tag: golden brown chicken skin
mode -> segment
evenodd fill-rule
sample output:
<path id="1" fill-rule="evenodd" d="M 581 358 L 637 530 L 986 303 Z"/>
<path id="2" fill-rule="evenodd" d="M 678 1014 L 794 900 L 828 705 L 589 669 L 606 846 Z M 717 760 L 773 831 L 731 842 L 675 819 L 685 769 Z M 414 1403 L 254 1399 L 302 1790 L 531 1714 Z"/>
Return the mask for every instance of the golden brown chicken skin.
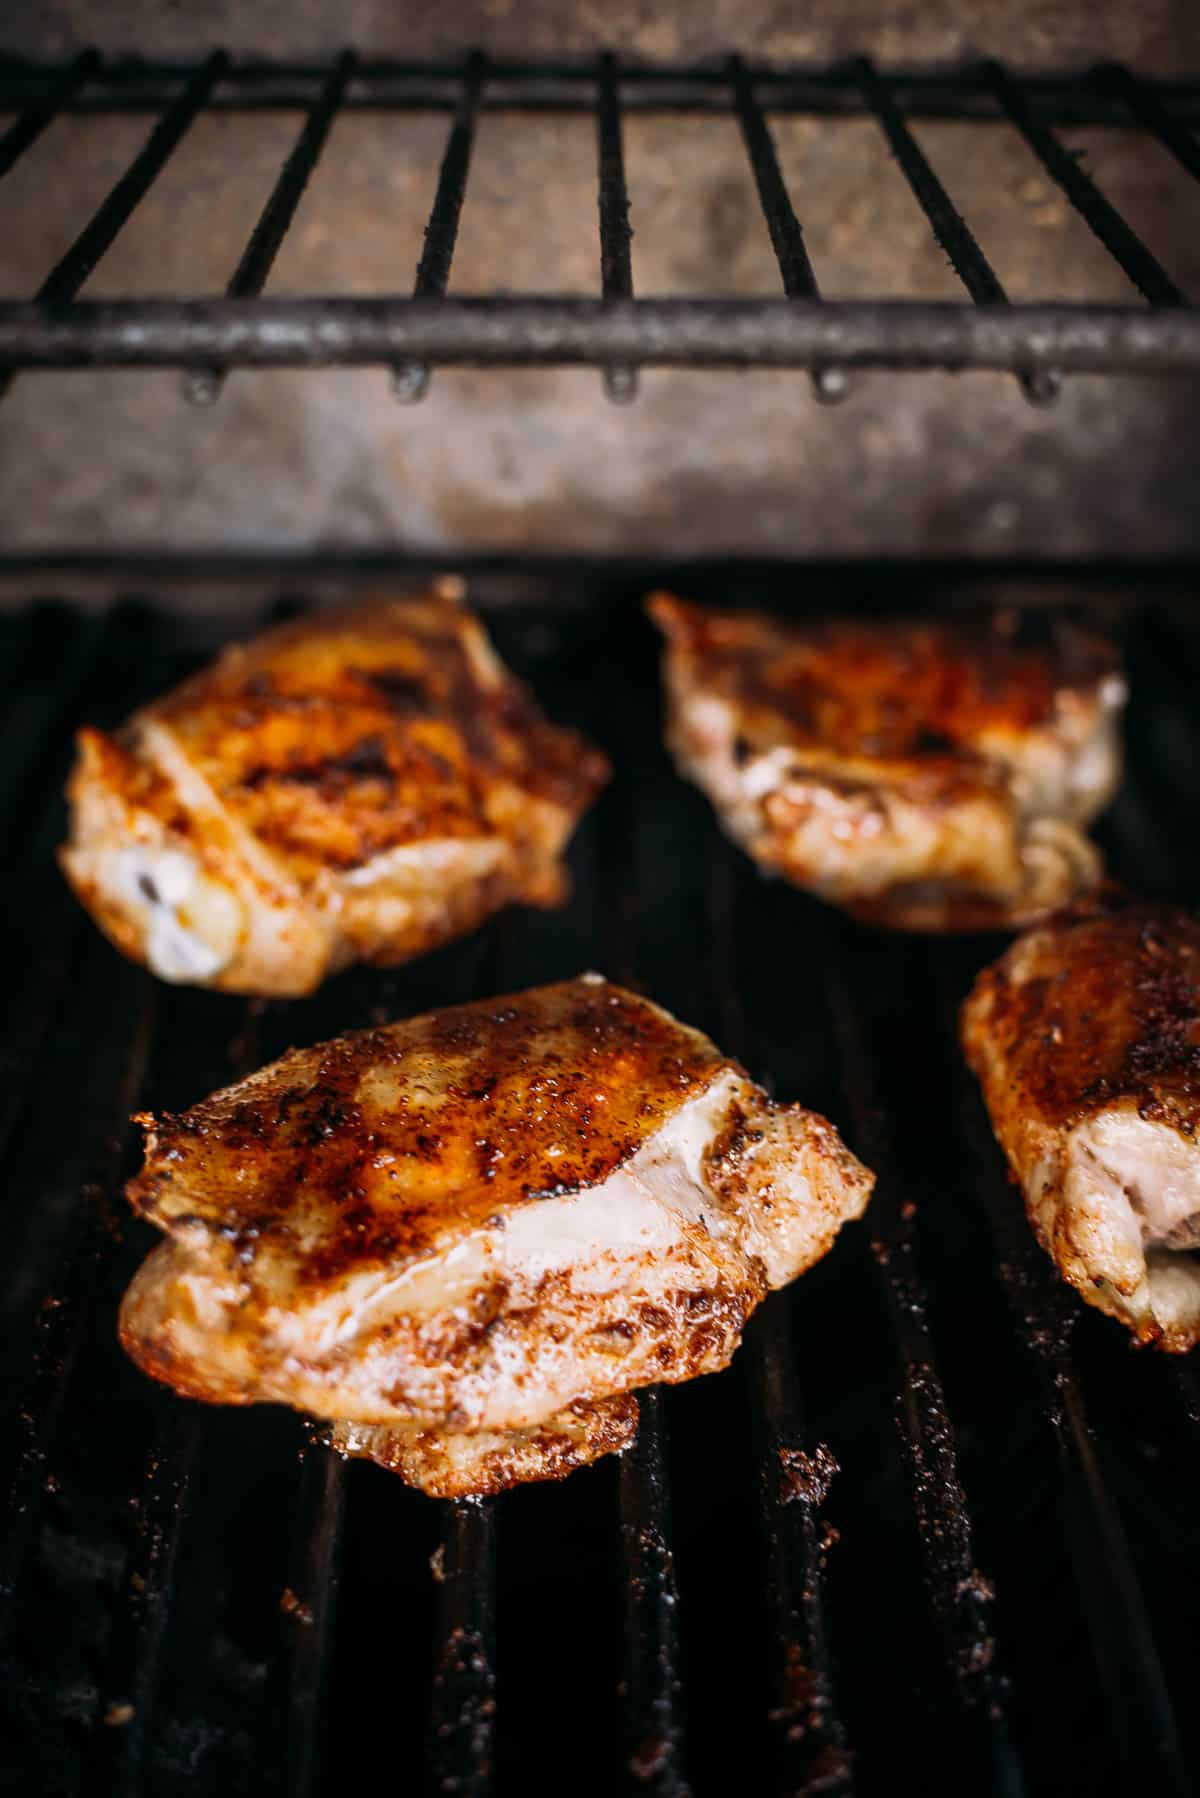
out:
<path id="1" fill-rule="evenodd" d="M 561 1479 L 607 1454 L 624 1452 L 637 1438 L 639 1401 L 630 1393 L 591 1402 L 579 1401 L 535 1424 L 516 1429 L 451 1432 L 400 1426 L 372 1426 L 341 1422 L 334 1426 L 329 1444 L 344 1457 L 373 1460 L 428 1495 L 447 1499 L 493 1495 L 519 1484 Z"/>
<path id="2" fill-rule="evenodd" d="M 658 593 L 648 609 L 665 636 L 669 744 L 681 770 L 710 796 L 730 834 L 761 866 L 871 922 L 907 930 L 971 930 L 1018 925 L 1065 903 L 1099 879 L 1099 856 L 1080 828 L 1105 805 L 1120 778 L 1116 722 L 1125 692 L 1112 650 L 1102 640 L 1063 626 L 1030 643 L 1010 616 L 935 622 L 830 620 L 790 622 L 758 613 L 710 611 Z"/>
<path id="3" fill-rule="evenodd" d="M 1140 1341 L 1182 1353 L 1200 1338 L 1200 922 L 1187 912 L 1105 893 L 1024 936 L 980 976 L 963 1010 L 962 1035 L 967 1057 L 981 1081 L 993 1127 L 1023 1192 L 1034 1231 L 1065 1277 L 1087 1301 L 1123 1321 Z"/>
<path id="4" fill-rule="evenodd" d="M 134 1279 L 120 1311 L 123 1345 L 146 1371 L 192 1396 L 226 1404 L 275 1399 L 347 1426 L 382 1426 L 384 1435 L 354 1435 L 357 1447 L 395 1465 L 419 1452 L 438 1480 L 465 1447 L 414 1442 L 413 1433 L 535 1432 L 574 1404 L 595 1405 L 649 1383 L 682 1380 L 725 1366 L 755 1305 L 826 1252 L 844 1221 L 864 1209 L 872 1181 L 827 1122 L 798 1106 L 776 1106 L 709 1041 L 652 1004 L 594 975 L 365 1032 L 295 1053 L 181 1115 L 149 1119 L 145 1167 L 128 1191 L 134 1206 L 168 1235 Z M 575 1435 L 579 1457 L 617 1445 L 609 1412 Z M 525 1438 L 509 1459 L 567 1452 Z"/>
<path id="5" fill-rule="evenodd" d="M 477 618 L 438 593 L 305 618 L 225 651 L 215 664 L 134 716 L 116 738 L 84 729 L 69 790 L 73 825 L 61 862 L 78 895 L 117 946 L 164 978 L 248 993 L 295 995 L 312 991 L 327 974 L 353 961 L 400 963 L 470 930 L 511 900 L 554 906 L 564 895 L 562 852 L 575 822 L 608 778 L 606 758 L 576 734 L 545 721 L 528 692 L 499 663 Z"/>

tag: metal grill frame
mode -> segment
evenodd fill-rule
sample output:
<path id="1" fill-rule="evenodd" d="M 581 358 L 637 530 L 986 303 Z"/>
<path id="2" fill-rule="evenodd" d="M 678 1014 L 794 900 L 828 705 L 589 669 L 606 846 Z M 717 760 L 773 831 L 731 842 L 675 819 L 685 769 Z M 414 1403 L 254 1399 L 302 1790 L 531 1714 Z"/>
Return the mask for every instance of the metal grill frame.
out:
<path id="1" fill-rule="evenodd" d="M 218 50 L 195 64 L 113 61 L 89 51 L 70 64 L 0 66 L 0 107 L 18 114 L 0 141 L 1 177 L 61 113 L 138 112 L 157 118 L 143 148 L 30 302 L 0 302 L 0 370 L 103 367 L 180 367 L 190 399 L 211 404 L 230 370 L 243 367 L 390 367 L 399 399 L 420 400 L 435 366 L 595 365 L 613 401 L 633 398 L 638 366 L 807 368 L 820 399 L 841 398 L 854 368 L 989 370 L 1013 372 L 1031 403 L 1048 403 L 1072 370 L 1167 374 L 1200 371 L 1200 312 L 1061 142 L 1056 126 L 1101 122 L 1152 135 L 1190 175 L 1200 180 L 1200 81 L 1154 82 L 1114 64 L 1063 77 L 1017 74 L 993 61 L 947 69 L 882 71 L 863 56 L 818 69 L 750 64 L 738 57 L 694 65 L 633 65 L 608 54 L 587 61 L 491 62 L 476 52 L 456 64 L 363 60 L 349 51 L 323 64 L 237 63 Z M 272 263 L 339 111 L 430 110 L 450 112 L 451 124 L 411 296 L 262 297 Z M 483 111 L 587 113 L 596 120 L 600 297 L 448 295 L 459 216 L 467 193 L 476 120 Z M 727 115 L 739 124 L 779 268 L 782 298 L 635 298 L 621 129 L 623 111 Z M 77 295 L 201 111 L 300 110 L 305 120 L 224 295 L 90 302 Z M 824 300 L 774 151 L 770 114 L 872 115 L 966 292 L 963 301 Z M 967 222 L 908 127 L 914 117 L 1007 122 L 1024 137 L 1034 155 L 1142 298 L 1127 304 L 1011 303 Z"/>

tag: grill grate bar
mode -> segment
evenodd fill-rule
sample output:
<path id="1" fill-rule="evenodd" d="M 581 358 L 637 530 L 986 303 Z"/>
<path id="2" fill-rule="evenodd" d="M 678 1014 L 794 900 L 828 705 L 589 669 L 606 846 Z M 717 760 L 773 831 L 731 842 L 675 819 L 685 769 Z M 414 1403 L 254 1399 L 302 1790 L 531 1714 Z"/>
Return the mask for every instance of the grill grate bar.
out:
<path id="1" fill-rule="evenodd" d="M 785 294 L 791 299 L 820 299 L 818 283 L 805 245 L 802 226 L 791 202 L 781 170 L 773 137 L 743 59 L 735 55 L 730 60 L 730 72 L 739 124 L 756 183 L 759 199 L 779 266 Z M 812 370 L 813 387 L 818 398 L 832 402 L 844 397 L 849 388 L 845 370 L 831 364 Z"/>
<path id="2" fill-rule="evenodd" d="M 1137 289 L 1155 306 L 1185 306 L 1189 301 L 1155 257 L 1050 129 L 1036 118 L 1023 91 L 1006 70 L 994 61 L 984 66 L 985 79 L 1011 121 L 1046 170 Z"/>
<path id="3" fill-rule="evenodd" d="M 119 653 L 118 628 L 130 616 L 115 609 L 79 634 L 77 641 L 58 639 L 59 660 L 53 692 L 41 703 L 35 730 L 25 719 L 18 740 L 0 742 L 0 816 L 9 839 L 33 841 L 32 865 L 39 865 L 58 827 L 52 746 L 56 738 L 66 734 L 82 707 L 112 675 L 111 655 Z M 23 934 L 14 970 L 3 1048 L 0 1057 L 0 1159 L 26 1099 L 39 1048 L 46 1039 L 67 980 L 79 919 L 78 909 L 56 871 L 48 890 L 39 887 L 21 907 L 37 918 L 28 943 Z M 36 655 L 35 640 L 26 647 Z"/>
<path id="4" fill-rule="evenodd" d="M 1176 1358 L 1173 1371 L 1183 1407 L 1192 1426 L 1200 1427 L 1200 1384 L 1195 1371 L 1185 1359 Z"/>
<path id="5" fill-rule="evenodd" d="M 346 1463 L 329 1448 L 316 1441 L 308 1443 L 304 1454 L 297 1508 L 293 1571 L 281 1608 L 285 1633 L 286 1691 L 284 1741 L 284 1788 L 291 1798 L 308 1798 L 317 1791 L 321 1768 L 323 1696 L 336 1615 L 346 1479 Z"/>
<path id="6" fill-rule="evenodd" d="M 435 1636 L 436 1650 L 430 1725 L 431 1789 L 472 1798 L 484 1798 L 491 1786 L 491 1764 L 495 1703 L 495 1601 L 496 1515 L 494 1499 L 459 1501 L 445 1507 L 448 1531 L 443 1547 Z"/>
<path id="7" fill-rule="evenodd" d="M 896 103 L 891 87 L 880 75 L 868 57 L 856 60 L 864 94 L 914 195 L 925 214 L 936 239 L 976 306 L 1008 306 L 1008 295 L 966 221 L 959 212 L 909 128 Z M 1061 388 L 1061 374 L 1055 367 L 1027 367 L 1018 374 L 1025 397 L 1033 404 L 1051 403 Z"/>
<path id="8" fill-rule="evenodd" d="M 1188 173 L 1200 181 L 1200 146 L 1191 130 L 1169 113 L 1160 96 L 1149 83 L 1136 77 L 1124 66 L 1110 65 L 1097 72 L 1097 80 L 1100 85 L 1119 96 L 1137 121 L 1155 134 Z"/>
<path id="9" fill-rule="evenodd" d="M 101 1701 L 101 1722 L 115 1725 L 108 1737 L 116 1753 L 111 1788 L 117 1798 L 135 1798 L 142 1789 L 146 1750 L 162 1671 L 169 1614 L 179 1547 L 189 1501 L 193 1469 L 206 1418 L 199 1406 L 170 1399 L 160 1405 L 160 1428 L 147 1456 L 136 1501 L 136 1547 L 125 1576 L 128 1592 L 118 1614 L 114 1643 L 106 1659 L 105 1684 Z"/>
<path id="10" fill-rule="evenodd" d="M 631 248 L 633 232 L 629 220 L 630 203 L 625 173 L 616 57 L 607 52 L 599 62 L 596 117 L 599 190 L 598 194 L 602 290 L 605 299 L 633 299 Z M 630 363 L 613 363 L 604 368 L 605 393 L 615 403 L 628 403 L 636 396 L 637 368 Z"/>
<path id="11" fill-rule="evenodd" d="M 819 1460 L 810 1453 L 790 1322 L 788 1293 L 769 1295 L 746 1334 L 753 1371 L 754 1420 L 758 1439 L 760 1508 L 764 1549 L 764 1585 L 773 1658 L 773 1703 L 768 1716 L 774 1741 L 777 1784 L 780 1793 L 849 1794 L 853 1785 L 845 1731 L 835 1709 L 832 1670 L 825 1621 L 823 1525 L 819 1513 L 823 1495 Z M 713 824 L 708 898 L 712 940 L 719 948 L 712 960 L 722 1043 L 751 1069 L 756 1059 L 737 974 L 736 946 L 739 941 L 735 870 L 732 849 Z"/>
<path id="12" fill-rule="evenodd" d="M 440 299 L 446 294 L 469 171 L 480 99 L 487 70 L 486 59 L 477 52 L 468 57 L 462 80 L 462 92 L 458 110 L 447 140 L 413 291 L 413 299 Z M 429 364 L 415 361 L 398 364 L 392 380 L 396 397 L 406 403 L 415 403 L 425 395 L 430 377 Z"/>
<path id="13" fill-rule="evenodd" d="M 1006 1684 L 995 1664 L 990 1586 L 976 1567 L 973 1527 L 959 1469 L 958 1450 L 928 1323 L 928 1298 L 915 1256 L 915 1209 L 897 1168 L 889 1121 L 868 1036 L 869 997 L 865 979 L 851 991 L 837 944 L 826 950 L 826 989 L 859 1151 L 878 1176 L 867 1220 L 872 1254 L 882 1280 L 903 1372 L 898 1408 L 927 1584 L 957 1690 L 977 1726 L 996 1793 L 1021 1793 L 1023 1781 L 1009 1737 L 1006 1715 Z"/>
<path id="14" fill-rule="evenodd" d="M 58 80 L 50 86 L 44 97 L 29 104 L 18 119 L 0 136 L 0 177 L 7 173 L 25 152 L 87 83 L 100 67 L 100 57 L 93 49 L 84 52 L 62 72 Z"/>
<path id="15" fill-rule="evenodd" d="M 661 1392 L 655 1388 L 639 1393 L 640 1420 L 636 1443 L 619 1458 L 620 1522 L 625 1571 L 626 1676 L 624 1685 L 628 1768 L 639 1788 L 663 1798 L 687 1798 L 688 1789 L 681 1768 L 682 1734 L 680 1707 L 678 1596 L 670 1531 L 670 1511 Z"/>
<path id="16" fill-rule="evenodd" d="M 636 1442 L 620 1456 L 618 1481 L 619 1525 L 623 1561 L 625 1647 L 622 1683 L 622 1744 L 633 1789 L 662 1798 L 689 1798 L 684 1765 L 684 1727 L 681 1705 L 679 1593 L 673 1544 L 663 1393 L 658 1387 L 638 1391 L 639 1423 Z M 598 857 L 596 905 L 607 973 L 633 990 L 645 990 L 640 978 L 642 921 L 637 854 L 640 795 L 631 772 L 645 763 L 646 745 L 627 716 L 620 740 L 605 742 L 613 758 L 613 780 L 597 811 Z"/>
<path id="17" fill-rule="evenodd" d="M 154 1030 L 156 996 L 148 979 L 141 985 L 141 1004 L 116 1088 L 102 1117 L 95 1120 L 94 1162 L 98 1164 L 99 1182 L 84 1189 L 83 1211 L 51 1292 L 38 1313 L 33 1333 L 32 1365 L 26 1386 L 16 1407 L 17 1435 L 14 1471 L 3 1508 L 4 1524 L 0 1554 L 0 1643 L 8 1629 L 44 1498 L 47 1465 L 75 1364 L 91 1319 L 97 1282 L 110 1250 L 107 1197 L 118 1171 L 128 1115 L 145 1080 Z"/>
<path id="18" fill-rule="evenodd" d="M 773 1669 L 774 1701 L 768 1716 L 775 1742 L 778 1790 L 789 1793 L 849 1794 L 853 1785 L 845 1731 L 836 1712 L 825 1620 L 823 1527 L 820 1515 L 822 1477 L 820 1462 L 809 1452 L 795 1366 L 786 1295 L 771 1295 L 749 1333 L 757 1386 L 760 1421 L 760 1500 L 765 1552 L 765 1590 L 771 1639 L 778 1652 Z"/>
<path id="19" fill-rule="evenodd" d="M 256 297 L 262 291 L 274 261 L 308 183 L 318 163 L 355 65 L 355 55 L 347 50 L 337 60 L 307 118 L 259 218 L 225 293 L 231 299 Z M 185 394 L 193 403 L 212 404 L 218 396 L 224 379 L 223 371 L 212 365 L 190 371 L 185 378 Z"/>

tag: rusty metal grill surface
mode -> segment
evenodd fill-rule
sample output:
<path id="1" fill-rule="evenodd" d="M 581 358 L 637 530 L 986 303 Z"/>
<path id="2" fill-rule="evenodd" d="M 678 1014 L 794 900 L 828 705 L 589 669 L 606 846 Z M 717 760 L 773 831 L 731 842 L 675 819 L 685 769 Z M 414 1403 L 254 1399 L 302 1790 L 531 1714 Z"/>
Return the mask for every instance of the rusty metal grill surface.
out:
<path id="1" fill-rule="evenodd" d="M 343 976 L 303 1004 L 255 1003 L 161 986 L 105 946 L 53 871 L 70 726 L 85 717 L 108 725 L 214 647 L 216 629 L 139 602 L 89 615 L 46 601 L 4 621 L 0 778 L 12 913 L 0 1122 L 8 1228 L 3 1272 L 10 1471 L 0 1561 L 6 1789 L 32 1794 L 303 1794 L 394 1787 L 448 1792 L 843 1793 L 1184 1793 L 1196 1789 L 1198 1394 L 1192 1365 L 1130 1349 L 1123 1330 L 1076 1305 L 1034 1247 L 953 1046 L 949 1020 L 967 978 L 995 945 L 912 942 L 869 933 L 757 874 L 718 835 L 705 801 L 674 777 L 660 743 L 654 646 L 629 591 L 591 609 L 507 605 L 491 619 L 501 648 L 558 716 L 589 728 L 613 753 L 618 775 L 574 845 L 575 896 L 563 913 L 519 914 L 405 971 Z M 343 1465 L 283 1409 L 207 1410 L 150 1385 L 114 1342 L 114 1305 L 154 1234 L 125 1215 L 119 1192 L 133 1152 L 126 1118 L 137 1105 L 180 1107 L 282 1050 L 366 1021 L 576 973 L 587 966 L 639 984 L 739 1055 L 775 1092 L 825 1109 L 881 1175 L 873 1208 L 815 1271 L 761 1308 L 730 1371 L 646 1397 L 637 1449 L 570 1478 L 474 1505 L 431 1502 L 372 1465 Z M 1133 684 L 1129 779 L 1103 833 L 1114 866 L 1146 891 L 1198 896 L 1196 636 L 1156 603 L 1126 629 Z"/>
<path id="2" fill-rule="evenodd" d="M 215 402 L 229 370 L 250 366 L 375 365 L 391 369 L 398 398 L 420 400 L 435 364 L 599 366 L 610 399 L 633 399 L 638 365 L 807 367 L 821 399 L 842 398 L 854 367 L 996 369 L 1013 372 L 1031 403 L 1051 402 L 1068 370 L 1171 372 L 1200 369 L 1200 312 L 1063 141 L 1061 127 L 1097 121 L 1153 137 L 1188 174 L 1200 179 L 1200 83 L 1151 81 L 1112 64 L 1071 76 L 1021 76 L 993 61 L 949 69 L 883 72 L 863 56 L 820 69 L 746 64 L 739 56 L 692 66 L 625 65 L 615 57 L 535 64 L 491 63 L 477 53 L 451 65 L 366 61 L 348 51 L 327 65 L 237 63 L 219 49 L 192 65 L 104 59 L 92 51 L 63 66 L 0 62 L 0 108 L 15 115 L 0 139 L 0 177 L 28 152 L 59 113 L 145 112 L 155 120 L 142 146 L 87 225 L 28 301 L 0 302 L 0 375 L 6 383 L 19 367 L 166 366 L 185 370 L 185 392 L 198 403 Z M 623 111 L 724 115 L 737 120 L 779 267 L 782 298 L 636 298 L 621 125 Z M 460 214 L 468 193 L 477 122 L 482 111 L 591 113 L 597 130 L 598 298 L 556 294 L 552 269 L 539 296 L 448 294 Z M 273 262 L 340 111 L 362 109 L 447 111 L 451 121 L 414 284 L 401 268 L 385 295 L 263 297 Z M 197 118 L 212 109 L 299 110 L 303 123 L 223 294 L 89 301 L 79 293 Z M 965 292 L 960 302 L 824 299 L 774 147 L 770 114 L 872 116 Z M 925 117 L 1005 122 L 1021 135 L 1049 178 L 1128 279 L 1128 303 L 1012 303 L 945 179 L 930 163 L 907 122 Z"/>

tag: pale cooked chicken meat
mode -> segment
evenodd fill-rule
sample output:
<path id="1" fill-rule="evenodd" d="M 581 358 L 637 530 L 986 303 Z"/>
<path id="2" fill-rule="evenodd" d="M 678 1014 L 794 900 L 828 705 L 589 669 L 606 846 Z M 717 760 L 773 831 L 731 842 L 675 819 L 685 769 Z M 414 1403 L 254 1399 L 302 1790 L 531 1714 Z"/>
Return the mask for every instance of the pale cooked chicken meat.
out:
<path id="1" fill-rule="evenodd" d="M 445 1489 L 455 1458 L 501 1471 L 504 1450 L 452 1442 L 463 1433 L 523 1432 L 507 1449 L 514 1467 L 588 1459 L 623 1440 L 629 1414 L 610 1409 L 566 1426 L 560 1415 L 658 1381 L 681 1381 L 726 1365 L 754 1306 L 826 1253 L 842 1223 L 863 1211 L 872 1181 L 827 1122 L 798 1106 L 776 1105 L 704 1037 L 652 1004 L 594 975 L 488 1002 L 458 1007 L 298 1051 L 181 1115 L 149 1119 L 145 1167 L 128 1191 L 134 1206 L 169 1236 L 139 1271 L 121 1307 L 121 1340 L 142 1368 L 192 1396 L 216 1402 L 282 1401 L 354 1429 L 340 1439 Z M 533 1439 L 572 1432 L 567 1448 Z"/>
<path id="2" fill-rule="evenodd" d="M 871 922 L 908 930 L 982 929 L 1020 924 L 1055 908 L 1096 884 L 1100 859 L 1081 827 L 1104 806 L 1120 778 L 1117 720 L 1126 692 L 1111 649 L 1100 639 L 1057 624 L 1037 642 L 1008 615 L 935 622 L 838 620 L 791 622 L 757 613 L 713 611 L 659 593 L 649 600 L 650 613 L 665 635 L 669 744 L 679 767 L 710 796 L 729 833 L 761 866 Z"/>
<path id="3" fill-rule="evenodd" d="M 354 961 L 397 964 L 468 931 L 511 900 L 554 906 L 564 895 L 561 853 L 578 817 L 608 777 L 606 758 L 573 732 L 551 725 L 496 656 L 480 623 L 444 587 L 430 596 L 381 602 L 292 622 L 224 652 L 215 664 L 135 715 L 115 738 L 85 728 L 69 788 L 73 823 L 61 864 L 79 896 L 117 946 L 167 980 L 270 995 L 307 994 L 329 973 Z"/>
<path id="4" fill-rule="evenodd" d="M 1200 1339 L 1200 923 L 1185 911 L 1106 893 L 1027 933 L 980 976 L 963 1010 L 962 1035 L 967 1057 L 980 1079 L 993 1126 L 1021 1188 L 1038 1240 L 1085 1299 L 1124 1322 L 1139 1340 L 1181 1353 Z"/>

